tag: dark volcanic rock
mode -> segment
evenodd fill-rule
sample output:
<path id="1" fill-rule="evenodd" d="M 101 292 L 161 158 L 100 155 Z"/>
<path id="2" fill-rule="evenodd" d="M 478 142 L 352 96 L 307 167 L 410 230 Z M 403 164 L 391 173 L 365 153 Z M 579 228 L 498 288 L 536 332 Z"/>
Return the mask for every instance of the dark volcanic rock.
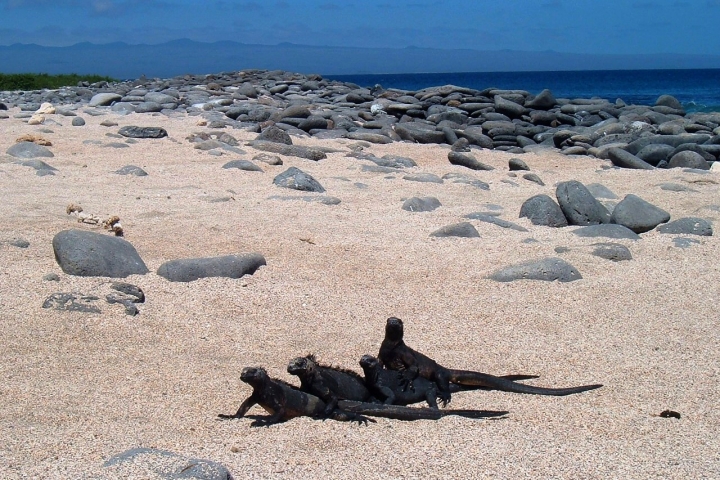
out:
<path id="1" fill-rule="evenodd" d="M 145 176 L 149 174 L 141 168 L 137 166 L 131 165 L 127 165 L 114 172 L 118 174 L 122 175 Z"/>
<path id="2" fill-rule="evenodd" d="M 471 213 L 464 216 L 465 218 L 477 220 L 487 223 L 490 223 L 500 227 L 514 230 L 522 232 L 527 232 L 527 229 L 514 223 L 501 219 L 494 215 L 489 215 L 483 212 L 474 212 L 476 213 Z"/>
<path id="3" fill-rule="evenodd" d="M 440 201 L 434 197 L 413 197 L 408 199 L 403 203 L 402 208 L 404 210 L 412 212 L 425 212 L 432 211 L 440 207 L 441 205 Z"/>
<path id="4" fill-rule="evenodd" d="M 434 174 L 430 173 L 419 173 L 415 174 L 411 174 L 402 176 L 404 180 L 413 181 L 423 183 L 438 183 L 440 184 L 444 183 L 443 179 Z"/>
<path id="5" fill-rule="evenodd" d="M 228 162 L 221 167 L 224 169 L 230 169 L 234 168 L 246 171 L 256 171 L 261 172 L 263 171 L 260 167 L 253 163 L 247 160 L 239 159 L 240 160 L 235 160 Z"/>
<path id="6" fill-rule="evenodd" d="M 611 223 L 622 225 L 637 233 L 641 233 L 649 231 L 661 224 L 667 222 L 670 218 L 670 214 L 635 195 L 629 194 L 620 202 L 616 206 L 611 216 Z"/>
<path id="7" fill-rule="evenodd" d="M 568 181 L 559 183 L 556 189 L 556 195 L 561 208 L 570 225 L 588 225 L 609 223 L 610 219 L 610 214 L 604 206 L 597 200 L 592 195 L 586 187 L 581 183 L 577 181 Z"/>
<path id="8" fill-rule="evenodd" d="M 46 298 L 42 305 L 42 308 L 52 308 L 56 310 L 80 312 L 85 313 L 101 313 L 101 310 L 96 306 L 93 303 L 99 300 L 99 297 L 70 293 L 58 292 L 60 293 L 55 293 Z"/>
<path id="9" fill-rule="evenodd" d="M 19 158 L 54 157 L 54 154 L 46 147 L 30 142 L 17 142 L 6 150 L 7 154 L 14 157 Z"/>
<path id="10" fill-rule="evenodd" d="M 255 140 L 248 143 L 248 145 L 258 150 L 289 156 L 293 156 L 301 158 L 305 158 L 311 160 L 316 161 L 327 158 L 326 153 L 316 148 L 284 144 L 260 140 Z"/>
<path id="11" fill-rule="evenodd" d="M 217 257 L 199 258 L 174 260 L 163 263 L 158 269 L 157 274 L 173 282 L 188 282 L 207 277 L 216 277 L 239 278 L 246 274 L 251 275 L 260 267 L 266 265 L 265 258 L 259 254 L 253 253 L 242 255 L 229 255 Z"/>
<path id="12" fill-rule="evenodd" d="M 463 222 L 445 226 L 435 231 L 430 234 L 431 237 L 456 237 L 475 238 L 480 236 L 474 226 L 468 222 Z"/>
<path id="13" fill-rule="evenodd" d="M 707 221 L 701 218 L 693 217 L 686 217 L 668 223 L 657 228 L 657 231 L 661 233 L 672 234 L 690 234 L 702 236 L 712 236 L 713 232 L 711 224 Z"/>
<path id="14" fill-rule="evenodd" d="M 542 186 L 546 185 L 544 183 L 538 175 L 534 173 L 526 173 L 521 177 L 527 180 L 537 184 L 541 186 Z"/>
<path id="15" fill-rule="evenodd" d="M 264 129 L 258 136 L 256 140 L 266 141 L 284 144 L 288 145 L 292 145 L 292 140 L 288 133 L 276 126 L 272 125 Z"/>
<path id="16" fill-rule="evenodd" d="M 541 194 L 530 198 L 524 202 L 521 208 L 519 218 L 526 217 L 535 225 L 540 225 L 554 227 L 563 227 L 568 226 L 568 222 L 560 207 L 552 198 L 547 195 Z"/>
<path id="17" fill-rule="evenodd" d="M 654 166 L 658 166 L 658 163 L 664 160 L 668 160 L 670 155 L 675 150 L 674 146 L 661 144 L 650 144 L 643 148 L 637 153 L 637 157 Z"/>
<path id="18" fill-rule="evenodd" d="M 456 165 L 463 166 L 475 170 L 494 170 L 494 167 L 484 164 L 475 159 L 472 155 L 454 151 L 450 151 L 448 154 L 448 158 L 451 164 Z"/>
<path id="19" fill-rule="evenodd" d="M 589 184 L 586 187 L 595 198 L 614 199 L 620 198 L 618 196 L 605 186 L 601 184 L 597 183 Z"/>
<path id="20" fill-rule="evenodd" d="M 75 229 L 62 231 L 54 236 L 52 243 L 56 261 L 65 273 L 78 276 L 99 276 L 115 278 L 122 278 L 135 274 L 145 274 L 149 271 L 133 246 L 122 238 Z"/>
<path id="21" fill-rule="evenodd" d="M 693 151 L 687 150 L 686 151 L 682 151 L 672 156 L 668 164 L 669 168 L 692 168 L 704 170 L 710 170 L 710 164 L 699 154 Z"/>
<path id="22" fill-rule="evenodd" d="M 652 170 L 654 167 L 640 158 L 620 148 L 614 147 L 609 149 L 607 153 L 609 158 L 615 166 L 632 169 L 641 169 Z"/>
<path id="23" fill-rule="evenodd" d="M 516 158 L 511 158 L 508 163 L 509 165 L 509 170 L 512 171 L 529 171 L 530 169 L 527 165 L 522 159 Z"/>
<path id="24" fill-rule="evenodd" d="M 572 232 L 576 235 L 582 237 L 601 237 L 617 239 L 622 239 L 639 240 L 640 236 L 625 226 L 616 224 L 600 224 L 598 225 L 592 225 L 576 229 Z"/>
<path id="25" fill-rule="evenodd" d="M 308 174 L 295 167 L 290 167 L 284 172 L 276 176 L 273 181 L 274 184 L 284 188 L 321 193 L 325 192 L 325 190 L 320 183 Z"/>
<path id="26" fill-rule="evenodd" d="M 134 448 L 110 457 L 103 465 L 109 478 L 126 478 L 127 472 L 131 471 L 140 478 L 154 478 L 165 480 L 185 479 L 190 480 L 231 480 L 232 476 L 226 467 L 214 461 L 186 457 L 167 451 L 151 448 Z"/>
<path id="27" fill-rule="evenodd" d="M 597 243 L 592 253 L 594 255 L 609 260 L 617 262 L 618 261 L 632 260 L 632 255 L 629 249 L 623 245 L 615 243 Z"/>
<path id="28" fill-rule="evenodd" d="M 130 138 L 140 138 L 144 139 L 149 138 L 160 138 L 167 137 L 167 132 L 164 128 L 158 127 L 147 127 L 129 126 L 125 126 L 120 128 L 118 132 L 122 136 Z"/>
<path id="29" fill-rule="evenodd" d="M 555 257 L 551 257 L 535 261 L 531 261 L 507 267 L 497 271 L 487 278 L 500 282 L 509 282 L 517 280 L 535 280 L 569 282 L 583 278 L 576 268 L 562 259 Z"/>
<path id="30" fill-rule="evenodd" d="M 545 89 L 533 98 L 525 103 L 525 107 L 531 109 L 544 110 L 548 110 L 558 103 L 551 91 L 547 89 Z"/>
<path id="31" fill-rule="evenodd" d="M 682 104 L 674 97 L 670 95 L 661 95 L 656 101 L 655 106 L 663 106 L 671 108 L 677 110 L 683 110 Z"/>

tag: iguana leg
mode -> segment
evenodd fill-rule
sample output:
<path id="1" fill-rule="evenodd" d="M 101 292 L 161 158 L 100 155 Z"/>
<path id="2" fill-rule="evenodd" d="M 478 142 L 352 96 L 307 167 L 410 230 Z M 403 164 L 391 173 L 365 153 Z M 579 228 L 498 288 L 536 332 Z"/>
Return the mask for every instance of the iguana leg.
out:
<path id="1" fill-rule="evenodd" d="M 433 409 L 437 409 L 439 408 L 437 402 L 438 393 L 437 388 L 433 387 L 434 388 L 429 388 L 426 393 L 426 402 L 428 403 L 429 407 Z"/>
<path id="2" fill-rule="evenodd" d="M 225 419 L 229 419 L 242 418 L 247 412 L 251 407 L 257 404 L 257 400 L 253 394 L 244 401 L 243 402 L 237 411 L 234 415 L 218 414 L 218 418 Z"/>
<path id="3" fill-rule="evenodd" d="M 438 394 L 437 396 L 445 407 L 451 401 L 450 382 L 450 373 L 444 369 L 442 369 L 437 372 L 436 376 L 435 381 L 438 387 Z"/>

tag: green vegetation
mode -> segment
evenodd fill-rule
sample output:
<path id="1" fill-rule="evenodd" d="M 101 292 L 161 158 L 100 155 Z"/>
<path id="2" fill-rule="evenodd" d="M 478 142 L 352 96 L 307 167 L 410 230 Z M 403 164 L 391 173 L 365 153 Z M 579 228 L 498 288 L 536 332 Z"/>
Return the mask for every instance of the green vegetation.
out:
<path id="1" fill-rule="evenodd" d="M 104 81 L 111 82 L 118 81 L 110 77 L 97 75 L 83 75 L 71 74 L 51 75 L 44 73 L 37 74 L 33 73 L 11 74 L 4 74 L 0 73 L 0 91 L 28 90 L 55 89 L 64 86 L 75 86 L 81 81 L 86 81 L 92 83 Z"/>

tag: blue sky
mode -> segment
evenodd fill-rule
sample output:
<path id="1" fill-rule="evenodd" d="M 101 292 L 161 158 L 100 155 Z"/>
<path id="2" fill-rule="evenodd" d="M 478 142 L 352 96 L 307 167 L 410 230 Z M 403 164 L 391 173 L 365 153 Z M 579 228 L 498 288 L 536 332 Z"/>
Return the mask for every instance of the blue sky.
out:
<path id="1" fill-rule="evenodd" d="M 398 48 L 410 46 L 441 48 L 467 48 L 481 50 L 551 50 L 576 53 L 675 53 L 720 54 L 720 0 L 468 0 L 446 1 L 413 0 L 405 1 L 373 0 L 264 1 L 230 0 L 0 0 L 0 44 L 29 43 L 51 46 L 69 45 L 80 42 L 105 43 L 120 41 L 128 43 L 158 43 L 181 38 L 210 42 L 223 40 L 272 45 L 284 42 L 311 45 Z"/>

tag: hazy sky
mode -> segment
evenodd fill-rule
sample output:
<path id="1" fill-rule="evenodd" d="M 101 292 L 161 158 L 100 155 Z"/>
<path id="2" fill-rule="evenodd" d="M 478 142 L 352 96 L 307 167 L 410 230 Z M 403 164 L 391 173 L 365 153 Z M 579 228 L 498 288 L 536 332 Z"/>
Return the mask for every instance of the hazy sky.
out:
<path id="1" fill-rule="evenodd" d="M 52 46 L 69 45 L 80 42 L 107 43 L 119 41 L 130 43 L 158 43 L 181 38 L 210 42 L 223 40 L 272 45 L 283 42 L 311 45 L 370 47 L 403 47 L 468 48 L 482 50 L 551 50 L 576 53 L 679 53 L 720 54 L 720 0 L 459 0 L 455 1 L 321 0 L 314 1 L 182 0 L 0 0 L 0 44 L 29 43 Z"/>

